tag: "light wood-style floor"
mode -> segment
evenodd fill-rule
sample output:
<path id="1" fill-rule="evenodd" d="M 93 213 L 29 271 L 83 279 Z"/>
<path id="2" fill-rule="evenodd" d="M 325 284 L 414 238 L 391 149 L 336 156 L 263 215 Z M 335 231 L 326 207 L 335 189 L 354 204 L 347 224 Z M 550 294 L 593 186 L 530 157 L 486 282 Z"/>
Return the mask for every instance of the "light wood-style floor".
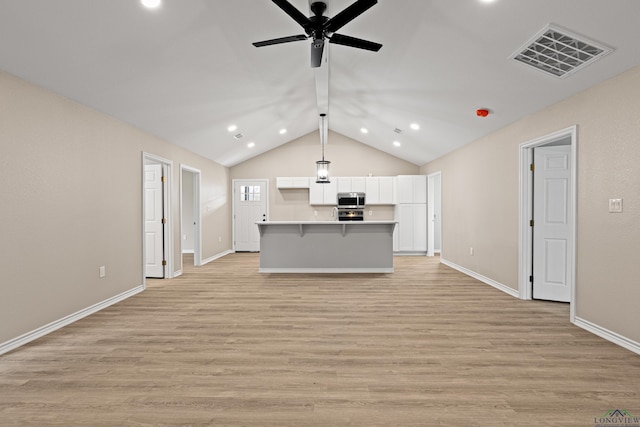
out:
<path id="1" fill-rule="evenodd" d="M 594 426 L 594 418 L 615 407 L 640 416 L 640 357 L 570 324 L 567 304 L 518 300 L 440 264 L 437 258 L 396 257 L 394 275 L 262 275 L 258 273 L 259 254 L 233 254 L 196 269 L 185 262 L 185 275 L 173 280 L 149 281 L 147 291 L 0 357 L 0 426 L 134 426 L 179 425 L 262 426 Z"/>

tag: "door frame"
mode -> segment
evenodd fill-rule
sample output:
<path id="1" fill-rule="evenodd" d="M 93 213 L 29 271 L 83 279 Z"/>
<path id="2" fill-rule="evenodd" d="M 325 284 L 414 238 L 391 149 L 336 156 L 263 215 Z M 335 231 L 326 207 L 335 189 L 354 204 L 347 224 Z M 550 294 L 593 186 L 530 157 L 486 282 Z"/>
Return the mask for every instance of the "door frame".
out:
<path id="1" fill-rule="evenodd" d="M 437 210 L 438 204 L 441 212 L 442 202 L 441 203 L 442 192 L 442 171 L 438 171 L 427 175 L 427 222 L 427 256 L 435 256 L 435 225 L 433 220 L 431 219 Z M 435 195 L 435 191 L 429 191 L 430 189 L 435 188 L 435 178 L 439 176 L 440 177 L 439 184 L 440 201 L 437 201 Z M 441 217 L 439 222 L 440 226 L 440 254 L 442 251 L 442 219 Z"/>
<path id="2" fill-rule="evenodd" d="M 201 176 L 201 171 L 197 169 L 184 164 L 180 164 L 180 174 L 179 178 L 180 182 L 180 237 L 180 252 L 182 255 L 182 240 L 183 232 L 182 228 L 183 208 L 183 184 L 182 179 L 184 171 L 191 173 L 193 176 L 193 212 L 195 220 L 194 235 L 194 266 L 202 266 L 201 221 L 202 217 L 201 212 L 200 194 Z"/>
<path id="3" fill-rule="evenodd" d="M 241 182 L 254 183 L 258 182 L 260 183 L 264 183 L 265 187 L 266 199 L 266 209 L 267 219 L 270 218 L 270 214 L 269 209 L 270 205 L 269 198 L 269 179 L 263 179 L 233 179 L 231 183 L 231 194 L 233 198 L 232 205 L 232 238 L 233 244 L 232 246 L 233 252 L 236 252 L 236 209 L 237 199 L 235 191 L 236 183 Z"/>
<path id="4" fill-rule="evenodd" d="M 143 151 L 141 158 L 141 192 L 142 210 L 141 214 L 142 228 L 142 257 L 141 261 L 142 267 L 142 283 L 146 289 L 146 273 L 145 269 L 146 251 L 145 226 L 145 207 L 146 205 L 144 185 L 144 165 L 150 163 L 161 164 L 166 172 L 166 181 L 163 187 L 164 197 L 163 207 L 166 219 L 163 230 L 163 240 L 166 264 L 164 278 L 169 279 L 174 277 L 173 271 L 173 257 L 172 220 L 171 210 L 172 204 L 172 170 L 173 162 L 162 157 L 149 153 Z"/>
<path id="5" fill-rule="evenodd" d="M 567 269 L 570 273 L 570 321 L 575 322 L 575 308 L 576 288 L 575 284 L 576 272 L 577 198 L 577 124 L 541 137 L 519 144 L 519 277 L 518 282 L 519 298 L 525 300 L 532 300 L 532 284 L 529 279 L 532 274 L 533 253 L 532 249 L 533 239 L 530 224 L 533 213 L 533 181 L 530 166 L 533 161 L 533 148 L 549 144 L 556 141 L 570 137 L 571 145 L 570 155 L 571 159 L 571 192 L 572 196 L 569 202 L 569 219 L 570 227 L 568 263 Z"/>

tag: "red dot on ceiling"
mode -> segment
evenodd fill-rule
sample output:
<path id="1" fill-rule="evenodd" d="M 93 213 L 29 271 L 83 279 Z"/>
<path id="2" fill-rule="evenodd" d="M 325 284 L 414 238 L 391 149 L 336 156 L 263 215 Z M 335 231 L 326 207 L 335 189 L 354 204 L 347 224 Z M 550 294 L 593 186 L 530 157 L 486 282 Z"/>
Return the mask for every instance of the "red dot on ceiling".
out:
<path id="1" fill-rule="evenodd" d="M 476 115 L 479 117 L 487 117 L 489 114 L 489 110 L 485 109 L 480 109 L 476 110 Z"/>

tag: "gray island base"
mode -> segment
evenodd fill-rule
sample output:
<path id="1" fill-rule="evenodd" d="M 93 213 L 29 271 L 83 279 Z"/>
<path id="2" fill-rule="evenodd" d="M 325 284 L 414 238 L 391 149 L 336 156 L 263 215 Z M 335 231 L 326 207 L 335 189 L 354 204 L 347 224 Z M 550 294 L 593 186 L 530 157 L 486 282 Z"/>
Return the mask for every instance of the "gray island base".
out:
<path id="1" fill-rule="evenodd" d="M 260 273 L 393 273 L 393 232 L 396 225 L 396 221 L 317 221 L 294 222 L 290 221 L 257 222 L 260 235 Z"/>

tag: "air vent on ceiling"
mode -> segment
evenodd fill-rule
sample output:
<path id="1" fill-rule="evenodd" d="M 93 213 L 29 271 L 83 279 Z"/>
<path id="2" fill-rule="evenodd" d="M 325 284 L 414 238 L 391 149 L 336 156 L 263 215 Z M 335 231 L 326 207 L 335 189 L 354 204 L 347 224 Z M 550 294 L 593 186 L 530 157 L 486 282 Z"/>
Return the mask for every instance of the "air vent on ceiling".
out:
<path id="1" fill-rule="evenodd" d="M 397 128 L 395 128 L 394 131 L 395 133 L 399 134 L 403 132 L 401 129 Z"/>
<path id="2" fill-rule="evenodd" d="M 517 50 L 511 57 L 516 60 L 558 78 L 563 78 L 590 64 L 614 50 L 601 44 L 577 35 L 559 27 L 549 24 L 522 47 Z"/>
<path id="3" fill-rule="evenodd" d="M 237 140 L 241 139 L 242 137 L 243 139 L 243 134 L 241 133 L 237 133 L 239 134 L 234 135 L 234 138 Z"/>

